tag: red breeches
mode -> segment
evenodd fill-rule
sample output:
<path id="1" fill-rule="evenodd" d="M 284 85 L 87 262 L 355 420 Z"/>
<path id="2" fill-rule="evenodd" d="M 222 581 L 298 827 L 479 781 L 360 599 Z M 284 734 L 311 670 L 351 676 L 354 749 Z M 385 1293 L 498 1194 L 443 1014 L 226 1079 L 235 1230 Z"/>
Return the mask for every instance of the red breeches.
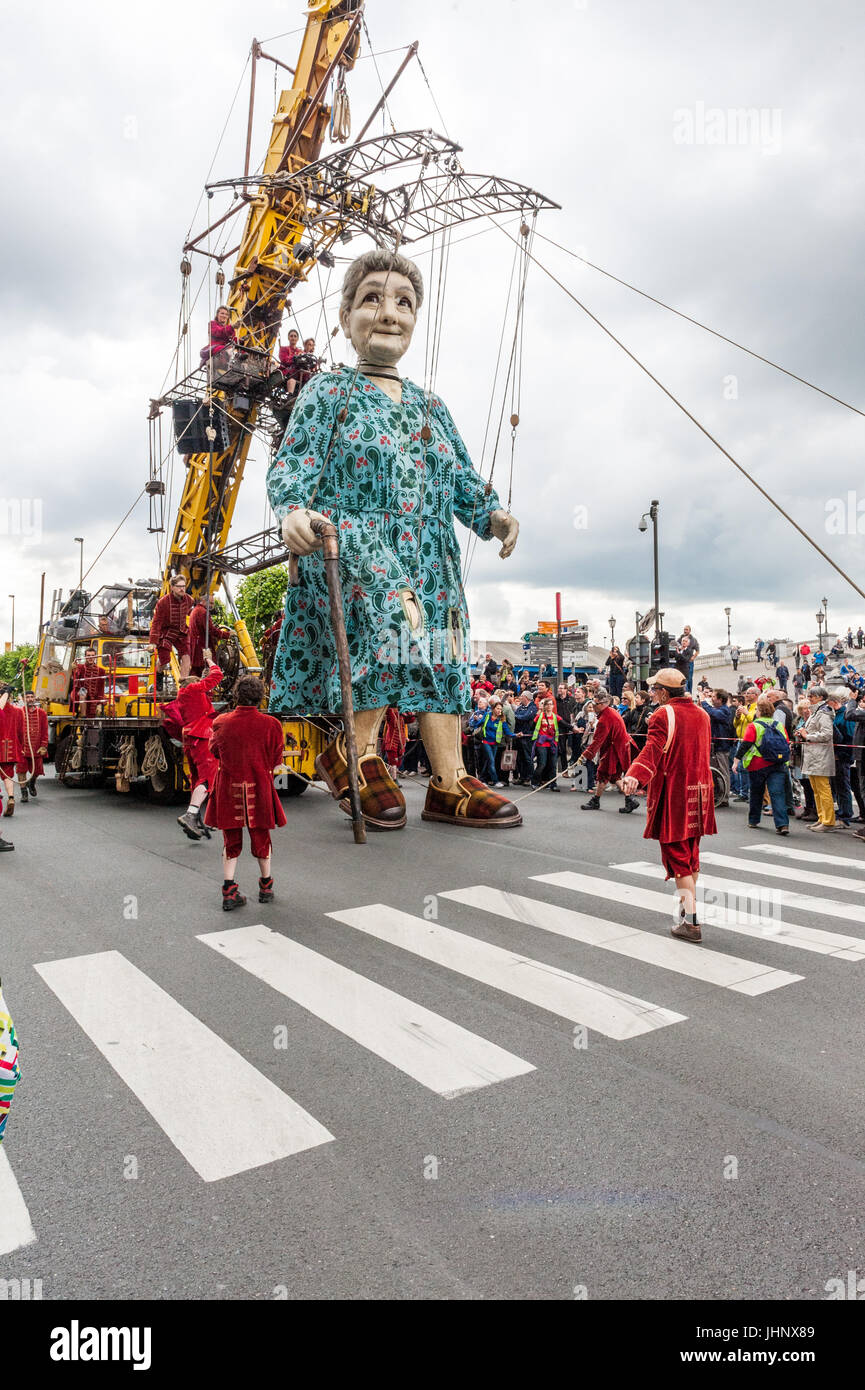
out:
<path id="1" fill-rule="evenodd" d="M 272 849 L 269 830 L 247 827 L 250 839 L 251 852 L 253 856 L 260 859 L 269 857 Z M 233 859 L 240 857 L 243 846 L 243 829 L 239 828 L 223 829 L 224 845 L 226 856 Z"/>
<path id="2" fill-rule="evenodd" d="M 660 842 L 660 851 L 667 878 L 682 877 L 696 874 L 700 868 L 699 855 L 700 836 L 682 840 L 669 842 Z"/>
<path id="3" fill-rule="evenodd" d="M 28 756 L 23 760 L 18 762 L 16 767 L 19 777 L 23 775 L 37 777 L 44 775 L 43 761 L 40 755 L 34 753 L 33 760 Z"/>
<path id="4" fill-rule="evenodd" d="M 170 659 L 170 651 L 173 646 L 179 659 L 189 654 L 189 643 L 188 632 L 181 635 L 173 635 L 165 634 L 161 642 L 157 647 L 157 658 L 161 667 L 167 666 Z"/>
<path id="5" fill-rule="evenodd" d="M 193 790 L 204 783 L 212 790 L 217 771 L 217 763 L 210 750 L 208 738 L 184 737 L 183 742 L 183 748 L 189 763 L 190 771 L 190 779 Z"/>

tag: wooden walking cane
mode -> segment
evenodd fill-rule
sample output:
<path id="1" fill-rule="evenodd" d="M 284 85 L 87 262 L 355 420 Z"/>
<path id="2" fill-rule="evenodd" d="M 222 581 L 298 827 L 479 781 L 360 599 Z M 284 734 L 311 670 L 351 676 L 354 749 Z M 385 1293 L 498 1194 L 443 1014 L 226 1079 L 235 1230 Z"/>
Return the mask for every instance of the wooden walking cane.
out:
<path id="1" fill-rule="evenodd" d="M 349 785 L 349 795 L 355 844 L 366 844 L 366 830 L 361 807 L 358 773 L 358 761 L 351 682 L 351 665 L 346 632 L 342 594 L 339 573 L 339 545 L 337 528 L 331 521 L 312 521 L 312 530 L 322 540 L 324 561 L 331 609 L 331 617 L 339 668 Z"/>

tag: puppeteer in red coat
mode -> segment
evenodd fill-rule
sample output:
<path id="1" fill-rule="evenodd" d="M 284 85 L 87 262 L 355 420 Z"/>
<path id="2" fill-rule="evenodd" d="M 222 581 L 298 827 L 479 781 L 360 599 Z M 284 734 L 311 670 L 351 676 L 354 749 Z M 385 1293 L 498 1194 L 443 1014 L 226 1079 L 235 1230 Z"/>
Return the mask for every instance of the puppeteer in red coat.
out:
<path id="1" fill-rule="evenodd" d="M 19 779 L 30 778 L 34 779 L 43 775 L 43 754 L 47 751 L 49 739 L 49 729 L 47 715 L 44 709 L 32 702 L 24 708 L 19 708 L 20 725 L 19 738 L 21 755 L 17 764 Z"/>
<path id="2" fill-rule="evenodd" d="M 225 639 L 231 636 L 231 630 L 221 626 L 215 622 L 211 611 L 208 618 L 209 606 L 200 600 L 191 610 L 188 627 L 188 636 L 191 674 L 198 675 L 202 673 L 204 666 L 204 650 L 209 647 L 213 647 L 216 638 Z"/>
<path id="3" fill-rule="evenodd" d="M 618 711 L 608 704 L 598 714 L 596 726 L 591 742 L 581 755 L 585 761 L 598 756 L 597 781 L 602 784 L 619 779 L 628 767 L 631 754 L 631 740 L 623 720 Z"/>
<path id="4" fill-rule="evenodd" d="M 215 716 L 215 711 L 209 695 L 223 679 L 222 669 L 213 663 L 203 679 L 181 687 L 177 696 L 176 703 L 182 728 L 183 748 L 190 765 L 192 790 L 205 783 L 212 791 L 218 766 L 210 748 L 210 737 Z"/>
<path id="5" fill-rule="evenodd" d="M 205 817 L 207 825 L 227 831 L 248 829 L 266 831 L 287 823 L 274 783 L 274 772 L 283 763 L 284 739 L 281 721 L 251 705 L 238 705 L 235 709 L 217 716 L 211 731 L 211 750 L 218 766 Z"/>
<path id="6" fill-rule="evenodd" d="M 95 660 L 76 664 L 72 671 L 72 694 L 71 701 L 73 709 L 83 718 L 93 717 L 97 714 L 98 706 L 105 701 L 105 684 L 107 673 Z"/>
<path id="7" fill-rule="evenodd" d="M 12 704 L 8 695 L 0 696 L 0 750 L 0 773 L 6 779 L 13 779 L 16 764 L 20 761 L 21 755 L 20 737 L 22 728 L 22 711 Z"/>
<path id="8" fill-rule="evenodd" d="M 671 698 L 653 713 L 649 720 L 645 745 L 626 773 L 647 789 L 647 816 L 644 837 L 660 841 L 661 854 L 668 878 L 696 873 L 699 869 L 699 841 L 701 836 L 716 833 L 713 783 L 710 762 L 711 724 L 707 713 L 687 697 Z"/>
<path id="9" fill-rule="evenodd" d="M 156 604 L 150 630 L 149 641 L 156 648 L 159 665 L 164 668 L 170 660 L 170 650 L 173 646 L 179 658 L 189 657 L 189 639 L 187 619 L 194 606 L 194 601 L 185 591 L 185 584 L 175 583 L 169 592 L 161 597 Z"/>

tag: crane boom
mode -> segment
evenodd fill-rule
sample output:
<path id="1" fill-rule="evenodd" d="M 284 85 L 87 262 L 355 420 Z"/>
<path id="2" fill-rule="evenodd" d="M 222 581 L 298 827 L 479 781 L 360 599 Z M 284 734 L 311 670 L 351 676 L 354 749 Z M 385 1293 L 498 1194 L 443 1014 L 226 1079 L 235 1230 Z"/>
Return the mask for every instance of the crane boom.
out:
<path id="1" fill-rule="evenodd" d="M 282 92 L 275 115 L 263 175 L 284 175 L 282 179 L 260 182 L 257 193 L 242 193 L 248 207 L 227 301 L 235 322 L 240 325 L 243 346 L 269 354 L 277 339 L 287 296 L 295 285 L 306 279 L 316 259 L 300 244 L 306 227 L 307 199 L 303 187 L 287 182 L 290 175 L 319 159 L 332 110 L 325 101 L 330 81 L 354 67 L 358 53 L 365 0 L 309 0 L 306 26 L 292 86 Z M 228 444 L 220 453 L 190 455 L 163 578 L 164 593 L 172 573 L 186 572 L 190 592 L 196 597 L 220 583 L 220 574 L 209 570 L 205 555 L 226 545 L 258 409 L 253 398 L 245 408 L 220 402 L 227 428 Z M 253 43 L 253 79 L 260 45 Z M 335 237 L 340 226 L 329 227 Z"/>

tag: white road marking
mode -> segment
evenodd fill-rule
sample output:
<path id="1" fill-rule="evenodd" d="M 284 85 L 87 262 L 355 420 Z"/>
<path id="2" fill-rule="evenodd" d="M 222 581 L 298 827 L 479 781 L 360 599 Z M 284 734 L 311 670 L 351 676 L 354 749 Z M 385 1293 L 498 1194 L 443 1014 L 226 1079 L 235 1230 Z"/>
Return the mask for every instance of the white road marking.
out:
<path id="1" fill-rule="evenodd" d="M 740 847 L 743 851 L 751 853 L 756 851 L 778 856 L 791 858 L 808 863 L 824 863 L 832 866 L 843 867 L 850 867 L 857 870 L 861 873 L 865 873 L 865 848 L 861 858 L 851 858 L 811 851 L 802 850 L 785 845 L 771 845 L 761 846 L 753 844 Z"/>
<path id="2" fill-rule="evenodd" d="M 439 896 L 581 942 L 725 988 L 750 995 L 761 994 L 801 980 L 802 976 L 708 949 L 690 950 L 674 939 L 597 918 L 543 901 L 480 885 L 463 889 L 443 892 Z"/>
<path id="3" fill-rule="evenodd" d="M 685 1016 L 464 934 L 382 904 L 371 905 L 328 914 L 332 918 L 386 942 L 567 1019 L 582 1024 L 618 1041 L 685 1020 Z"/>
<path id="4" fill-rule="evenodd" d="M 87 1035 L 201 1178 L 212 1182 L 261 1166 L 332 1140 L 334 1136 L 217 1035 L 117 951 L 107 952 L 38 964 L 35 968 Z"/>
<path id="5" fill-rule="evenodd" d="M 32 1243 L 37 1239 L 26 1204 L 12 1169 L 4 1147 L 0 1145 L 0 1255 L 7 1255 L 22 1247 Z M 14 1121 L 14 1104 L 10 1112 L 9 1129 Z"/>
<path id="6" fill-rule="evenodd" d="M 780 888 L 767 889 L 765 885 L 738 880 L 727 879 L 705 873 L 701 868 L 699 875 L 699 885 L 721 890 L 731 895 L 731 899 L 738 901 L 752 899 L 759 901 L 770 890 L 777 903 L 800 911 L 837 917 L 849 922 L 865 923 L 865 906 L 840 902 L 830 899 L 815 897 Z M 610 865 L 617 869 L 656 879 L 665 879 L 663 866 L 644 862 L 634 862 Z M 756 870 L 759 866 L 749 862 L 749 869 Z M 861 944 L 865 950 L 865 941 Z"/>
<path id="7" fill-rule="evenodd" d="M 766 876 L 782 878 L 789 882 L 799 882 L 826 889 L 837 889 L 857 893 L 865 893 L 865 882 L 856 882 L 847 877 L 837 875 L 823 874 L 808 870 L 774 864 L 764 864 L 756 865 L 753 861 L 710 851 L 700 851 L 701 864 L 703 863 L 723 868 L 744 869 L 750 872 L 758 871 Z"/>
<path id="8" fill-rule="evenodd" d="M 245 970 L 439 1095 L 452 1097 L 535 1070 L 531 1064 L 458 1025 L 302 945 L 261 925 L 198 936 L 198 940 L 222 953 Z"/>
<path id="9" fill-rule="evenodd" d="M 852 961 L 865 959 L 865 943 L 857 937 L 796 925 L 765 915 L 731 909 L 710 900 L 701 905 L 699 920 L 705 925 L 719 928 L 761 940 L 768 940 L 800 949 Z M 671 920 L 678 900 L 675 894 L 655 891 L 634 885 L 566 871 L 532 877 L 538 881 L 615 902 L 663 914 Z"/>

